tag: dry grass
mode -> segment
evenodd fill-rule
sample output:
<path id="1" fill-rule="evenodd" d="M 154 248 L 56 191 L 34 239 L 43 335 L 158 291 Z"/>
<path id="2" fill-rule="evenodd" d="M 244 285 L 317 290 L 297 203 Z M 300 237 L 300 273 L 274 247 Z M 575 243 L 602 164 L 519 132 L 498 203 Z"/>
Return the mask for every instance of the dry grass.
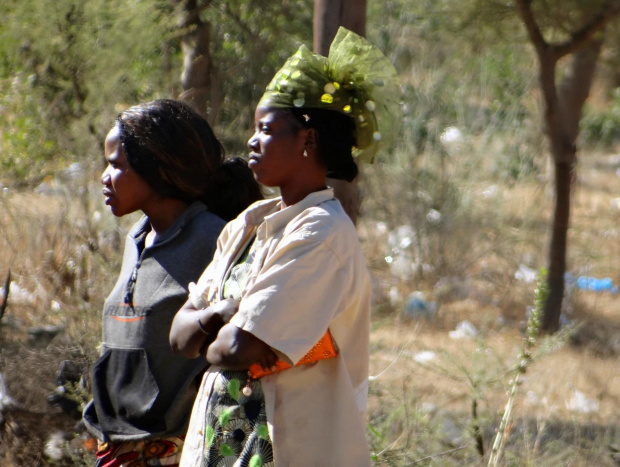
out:
<path id="1" fill-rule="evenodd" d="M 405 280 L 393 277 L 383 258 L 388 255 L 386 234 L 376 227 L 376 221 L 366 218 L 360 230 L 379 290 L 397 289 L 401 300 L 391 304 L 385 292 L 376 308 L 372 342 L 371 374 L 381 375 L 371 383 L 370 434 L 379 465 L 486 465 L 485 458 L 480 456 L 471 430 L 477 425 L 482 429 L 485 455 L 487 456 L 506 401 L 511 369 L 517 364 L 527 307 L 532 305 L 535 285 L 514 278 L 520 264 L 536 270 L 546 264 L 547 227 L 552 201 L 543 185 L 531 182 L 497 187 L 492 197 L 480 196 L 489 185 L 482 180 L 463 188 L 471 194 L 478 193 L 473 214 L 486 209 L 486 215 L 473 215 L 481 222 L 461 226 L 458 232 L 443 237 L 446 252 L 464 248 L 458 258 L 469 263 L 465 275 L 452 278 L 451 286 L 437 287 L 443 279 L 434 271 L 422 276 L 414 274 Z M 620 295 L 593 291 L 569 290 L 565 318 L 578 326 L 565 346 L 535 362 L 527 372 L 518 393 L 505 460 L 506 465 L 610 465 L 619 465 L 612 455 L 620 442 Z M 576 185 L 569 242 L 568 269 L 576 276 L 611 277 L 616 285 L 620 282 L 620 265 L 617 260 L 620 212 L 614 200 L 620 182 L 612 167 L 583 167 Z M 437 309 L 430 319 L 407 320 L 403 316 L 407 295 L 415 290 L 423 292 L 427 300 L 437 302 Z M 449 332 L 466 319 L 480 331 L 477 339 L 452 339 Z M 417 357 L 433 350 L 435 358 L 427 363 L 415 362 Z M 476 421 L 471 412 L 476 401 Z"/>
<path id="2" fill-rule="evenodd" d="M 365 187 L 369 196 L 359 230 L 374 279 L 376 303 L 373 313 L 371 368 L 369 434 L 377 465 L 484 465 L 471 434 L 473 425 L 479 426 L 487 453 L 507 398 L 505 392 L 521 346 L 521 329 L 527 306 L 532 304 L 534 284 L 514 279 L 520 264 L 536 269 L 546 264 L 546 228 L 552 203 L 542 183 L 525 182 L 488 191 L 491 184 L 480 179 L 461 186 L 461 195 L 454 211 L 443 210 L 445 223 L 425 232 L 418 252 L 426 266 L 401 279 L 392 274 L 384 258 L 391 254 L 387 239 L 390 230 L 402 224 L 414 224 L 417 214 L 406 192 L 407 174 L 390 173 L 383 191 L 387 201 L 379 212 L 373 173 L 367 174 Z M 34 193 L 0 194 L 0 276 L 11 268 L 14 282 L 32 294 L 32 301 L 20 303 L 10 295 L 6 314 L 0 323 L 0 370 L 10 394 L 20 408 L 9 411 L 4 420 L 0 449 L 1 465 L 50 465 L 42 451 L 50 434 L 57 430 L 72 432 L 77 421 L 48 404 L 46 397 L 54 391 L 56 371 L 63 360 L 74 360 L 88 376 L 100 338 L 100 307 L 115 279 L 120 260 L 122 238 L 135 217 L 118 222 L 103 210 L 96 185 L 89 193 L 75 187 L 63 195 L 45 196 Z M 505 460 L 507 465 L 555 466 L 616 465 L 609 447 L 620 443 L 619 417 L 620 397 L 620 297 L 606 292 L 575 291 L 570 295 L 568 320 L 582 324 L 565 347 L 538 360 L 526 373 L 517 398 Z M 576 184 L 568 263 L 571 272 L 620 280 L 620 211 L 613 204 L 619 181 L 613 170 L 583 166 Z M 428 319 L 408 320 L 401 315 L 407 295 L 418 290 L 438 306 Z M 480 331 L 477 339 L 452 339 L 449 332 L 466 319 Z M 31 330 L 44 325 L 61 326 L 60 333 L 49 341 L 33 339 Z M 569 408 L 577 394 L 583 394 L 597 410 L 587 413 Z M 77 450 L 72 460 L 63 460 L 60 465 L 87 465 L 86 456 Z M 422 351 L 434 351 L 435 358 L 424 363 L 415 361 Z M 459 179 L 455 167 L 448 180 Z M 476 401 L 476 421 L 471 413 Z"/>
<path id="3" fill-rule="evenodd" d="M 377 325 L 372 334 L 371 374 L 379 376 L 371 383 L 370 416 L 372 425 L 383 425 L 383 439 L 375 439 L 375 452 L 386 450 L 379 458 L 378 465 L 408 465 L 424 457 L 436 455 L 438 464 L 428 462 L 421 465 L 482 465 L 473 439 L 468 430 L 473 422 L 471 408 L 474 397 L 478 403 L 478 416 L 482 419 L 485 453 L 489 451 L 507 397 L 506 393 L 509 377 L 503 371 L 515 366 L 522 336 L 518 331 L 507 329 L 488 332 L 484 337 L 484 346 L 473 340 L 456 340 L 431 325 L 416 323 L 395 323 L 386 321 Z M 543 465 L 614 465 L 609 446 L 619 441 L 618 410 L 620 399 L 620 375 L 619 356 L 599 357 L 584 349 L 568 346 L 536 362 L 527 372 L 518 393 L 508 449 L 515 466 L 536 462 Z M 575 405 L 579 392 L 599 407 L 592 414 L 569 408 Z M 557 464 L 558 458 L 550 455 L 556 444 L 571 450 Z M 435 359 L 426 363 L 417 363 L 416 358 L 429 351 L 435 352 Z M 457 447 L 464 447 L 463 451 L 443 458 L 438 454 Z M 480 386 L 475 389 L 465 377 L 466 373 L 481 380 Z M 405 413 L 407 407 L 409 424 L 390 414 Z M 537 443 L 537 453 L 533 448 Z"/>
<path id="4" fill-rule="evenodd" d="M 48 404 L 48 398 L 56 388 L 56 376 L 62 361 L 75 361 L 87 376 L 96 355 L 101 332 L 100 309 L 106 295 L 114 282 L 120 259 L 120 236 L 123 229 L 111 216 L 103 212 L 96 186 L 91 193 L 77 185 L 60 188 L 52 195 L 42 195 L 35 192 L 15 193 L 9 190 L 0 196 L 0 272 L 2 284 L 10 267 L 12 281 L 5 315 L 0 323 L 0 369 L 8 395 L 14 402 L 14 406 L 4 412 L 0 445 L 0 464 L 9 466 L 48 465 L 49 461 L 44 452 L 47 441 L 53 433 L 61 431 L 70 436 L 78 428 L 76 416 L 65 413 L 59 406 Z M 86 459 L 81 442 L 72 451 L 78 466 Z M 59 465 L 72 465 L 72 459 L 63 459 Z M 100 215 L 92 215 L 98 210 Z"/>

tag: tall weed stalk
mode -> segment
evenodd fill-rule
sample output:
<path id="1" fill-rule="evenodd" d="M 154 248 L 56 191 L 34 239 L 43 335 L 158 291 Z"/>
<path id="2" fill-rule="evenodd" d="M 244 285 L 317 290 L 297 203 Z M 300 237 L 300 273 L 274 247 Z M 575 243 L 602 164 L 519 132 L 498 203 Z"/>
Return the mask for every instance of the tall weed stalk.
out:
<path id="1" fill-rule="evenodd" d="M 522 349 L 517 363 L 513 370 L 515 375 L 511 382 L 507 401 L 500 424 L 497 430 L 488 463 L 488 467 L 495 467 L 500 465 L 509 434 L 515 400 L 524 374 L 534 361 L 544 355 L 564 345 L 568 339 L 570 334 L 575 330 L 567 326 L 554 335 L 549 336 L 539 343 L 541 321 L 544 305 L 548 295 L 547 278 L 547 272 L 544 268 L 540 270 L 534 296 L 534 305 L 527 322 L 526 336 L 523 340 Z"/>

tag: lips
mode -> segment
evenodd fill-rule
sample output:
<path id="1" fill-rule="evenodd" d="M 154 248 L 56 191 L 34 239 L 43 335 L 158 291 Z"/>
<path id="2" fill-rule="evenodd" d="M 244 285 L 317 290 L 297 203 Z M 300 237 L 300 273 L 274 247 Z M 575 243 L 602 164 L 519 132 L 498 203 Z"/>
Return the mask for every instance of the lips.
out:
<path id="1" fill-rule="evenodd" d="M 104 195 L 105 199 L 105 204 L 108 205 L 109 205 L 113 196 L 112 192 L 106 189 L 102 189 L 102 194 Z"/>

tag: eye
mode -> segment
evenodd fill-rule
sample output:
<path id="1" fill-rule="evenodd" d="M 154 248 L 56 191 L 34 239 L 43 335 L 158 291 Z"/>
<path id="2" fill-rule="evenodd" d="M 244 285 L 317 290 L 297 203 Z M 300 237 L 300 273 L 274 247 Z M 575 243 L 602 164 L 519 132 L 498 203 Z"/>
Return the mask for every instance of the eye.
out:
<path id="1" fill-rule="evenodd" d="M 114 169 L 118 169 L 119 165 L 116 160 L 107 160 L 107 163 L 110 168 Z"/>
<path id="2" fill-rule="evenodd" d="M 263 121 L 258 121 L 256 125 L 256 131 L 259 132 L 264 133 L 268 133 L 272 130 L 268 121 L 262 120 Z"/>

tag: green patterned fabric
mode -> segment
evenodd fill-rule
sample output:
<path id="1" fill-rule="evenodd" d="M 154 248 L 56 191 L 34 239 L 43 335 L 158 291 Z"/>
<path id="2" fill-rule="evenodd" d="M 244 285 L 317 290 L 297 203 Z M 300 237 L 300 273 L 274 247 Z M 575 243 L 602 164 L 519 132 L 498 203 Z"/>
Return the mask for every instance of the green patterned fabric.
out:
<path id="1" fill-rule="evenodd" d="M 217 376 L 213 388 L 211 397 L 208 404 L 204 430 L 205 442 L 205 448 L 201 467 L 274 467 L 273 448 L 268 429 L 264 397 L 260 380 L 248 380 L 248 371 L 232 371 L 222 370 Z M 244 395 L 242 387 L 249 384 L 252 391 L 248 396 Z"/>
<path id="2" fill-rule="evenodd" d="M 258 107 L 293 108 L 319 108 L 333 110 L 350 116 L 356 121 L 356 146 L 352 154 L 361 161 L 373 161 L 380 145 L 392 141 L 399 129 L 400 115 L 399 97 L 400 93 L 395 69 L 391 63 L 379 49 L 362 37 L 346 29 L 341 27 L 331 45 L 328 57 L 312 53 L 306 46 L 302 45 L 298 50 L 275 75 L 259 103 Z"/>

